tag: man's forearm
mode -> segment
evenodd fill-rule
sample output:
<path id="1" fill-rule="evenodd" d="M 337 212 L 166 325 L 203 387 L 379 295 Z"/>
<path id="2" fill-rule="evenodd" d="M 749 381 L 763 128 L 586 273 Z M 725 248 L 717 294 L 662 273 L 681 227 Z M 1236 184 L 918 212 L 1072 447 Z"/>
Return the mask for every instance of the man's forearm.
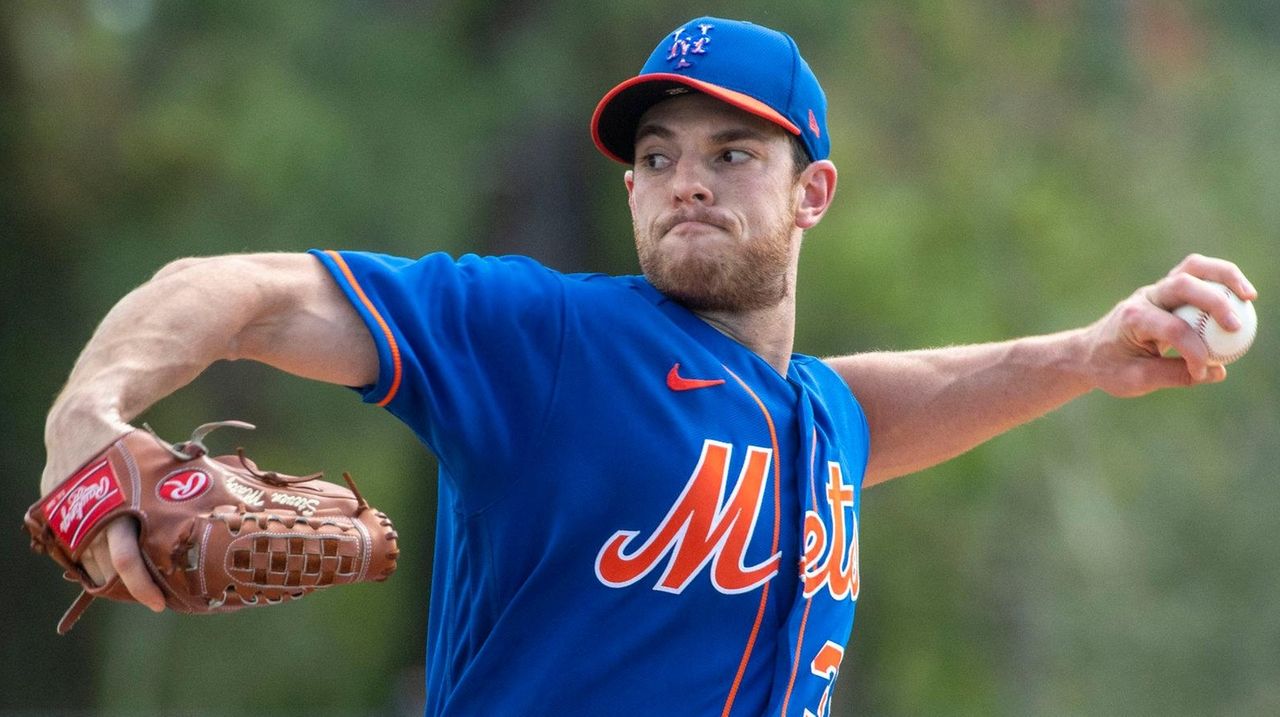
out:
<path id="1" fill-rule="evenodd" d="M 169 265 L 149 281 L 122 298 L 105 317 L 78 358 L 67 383 L 48 414 L 45 436 L 49 459 L 41 484 L 45 491 L 118 434 L 128 429 L 128 422 L 162 398 L 185 386 L 216 360 L 234 357 L 236 339 L 253 317 L 255 286 L 236 275 L 234 261 L 201 262 L 199 271 L 189 259 Z"/>
<path id="2" fill-rule="evenodd" d="M 865 410 L 871 429 L 871 454 L 864 486 L 912 473 L 950 459 L 1014 427 L 1045 414 L 1095 387 L 1084 367 L 1085 329 L 1006 342 L 905 352 L 874 352 L 826 360 L 846 381 Z"/>
<path id="3" fill-rule="evenodd" d="M 47 417 L 45 438 L 48 457 L 41 484 L 45 491 L 129 427 L 127 423 L 161 399 L 189 383 L 214 362 L 223 359 L 252 359 L 305 378 L 351 386 L 366 385 L 376 380 L 379 366 L 376 348 L 359 315 L 320 262 L 307 253 L 266 253 L 180 260 L 165 267 L 155 277 L 126 296 L 107 315 L 80 356 L 65 387 Z"/>

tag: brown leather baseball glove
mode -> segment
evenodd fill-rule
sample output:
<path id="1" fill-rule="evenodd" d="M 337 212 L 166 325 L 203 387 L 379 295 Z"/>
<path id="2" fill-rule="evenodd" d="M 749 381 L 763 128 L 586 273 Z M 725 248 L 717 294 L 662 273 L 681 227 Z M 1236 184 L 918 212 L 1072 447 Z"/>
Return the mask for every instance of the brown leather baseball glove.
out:
<path id="1" fill-rule="evenodd" d="M 397 536 L 387 515 L 371 508 L 356 489 L 348 473 L 343 475 L 350 489 L 321 480 L 322 474 L 298 477 L 260 470 L 245 455 L 209 457 L 202 439 L 219 426 L 254 427 L 248 424 L 231 421 L 201 425 L 187 442 L 171 446 L 146 429 L 125 433 L 27 511 L 24 522 L 34 551 L 48 555 L 65 568 L 64 578 L 83 585 L 83 591 L 58 624 L 59 635 L 69 631 L 85 608 L 97 597 L 135 602 L 118 577 L 97 587 L 79 562 L 85 549 L 110 520 L 125 513 L 136 517 L 140 527 L 139 547 L 152 578 L 164 593 L 168 609 L 197 614 L 233 611 L 247 606 L 279 604 L 326 586 L 386 579 L 396 568 Z"/>

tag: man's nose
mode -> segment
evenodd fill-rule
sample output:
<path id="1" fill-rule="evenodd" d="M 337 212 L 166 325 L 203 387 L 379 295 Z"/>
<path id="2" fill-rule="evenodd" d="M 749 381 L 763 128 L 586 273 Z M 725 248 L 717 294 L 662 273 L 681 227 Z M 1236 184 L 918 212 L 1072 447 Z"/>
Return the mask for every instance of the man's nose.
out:
<path id="1" fill-rule="evenodd" d="M 714 200 L 708 175 L 708 170 L 703 163 L 691 158 L 681 158 L 677 163 L 673 188 L 674 199 L 679 203 L 711 204 Z"/>

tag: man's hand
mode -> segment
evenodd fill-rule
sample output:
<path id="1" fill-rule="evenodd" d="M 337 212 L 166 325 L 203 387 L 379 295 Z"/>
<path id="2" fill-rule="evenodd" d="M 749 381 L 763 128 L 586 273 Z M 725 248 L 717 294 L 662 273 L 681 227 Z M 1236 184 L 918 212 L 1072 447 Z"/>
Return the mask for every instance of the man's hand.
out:
<path id="1" fill-rule="evenodd" d="M 41 480 L 41 494 L 45 495 L 86 461 L 118 436 L 132 429 L 128 424 L 107 419 L 90 419 L 86 408 L 72 409 L 78 402 L 73 396 L 64 395 L 49 417 L 46 426 L 47 461 Z M 164 611 L 165 602 L 162 592 L 152 579 L 143 562 L 138 543 L 138 528 L 136 520 L 126 515 L 110 522 L 85 551 L 80 564 L 98 586 L 104 585 L 118 575 L 128 590 L 139 602 L 155 612 Z"/>
<path id="2" fill-rule="evenodd" d="M 1141 288 L 1086 330 L 1088 353 L 1084 361 L 1098 387 L 1110 394 L 1123 397 L 1139 396 L 1162 388 L 1219 382 L 1226 377 L 1226 368 L 1210 363 L 1204 343 L 1190 326 L 1171 312 L 1174 308 L 1189 304 L 1206 311 L 1225 328 L 1235 331 L 1241 324 L 1225 296 L 1208 285 L 1206 281 L 1223 283 L 1244 301 L 1257 299 L 1257 292 L 1237 266 L 1230 261 L 1193 254 L 1185 259 L 1158 282 Z M 1178 352 L 1178 357 L 1164 356 L 1172 348 Z"/>
<path id="3" fill-rule="evenodd" d="M 142 558 L 138 543 L 138 528 L 136 520 L 127 516 L 121 516 L 107 524 L 105 529 L 88 548 L 82 560 L 82 565 L 98 586 L 104 585 L 117 574 L 132 596 L 139 602 L 155 612 L 162 612 L 165 607 L 165 600 L 161 591 L 149 575 Z"/>

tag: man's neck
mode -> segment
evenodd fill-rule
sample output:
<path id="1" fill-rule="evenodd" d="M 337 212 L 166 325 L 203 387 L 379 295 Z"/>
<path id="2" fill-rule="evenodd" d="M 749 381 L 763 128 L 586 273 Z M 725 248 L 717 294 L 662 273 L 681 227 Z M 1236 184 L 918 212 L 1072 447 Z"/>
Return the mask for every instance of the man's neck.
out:
<path id="1" fill-rule="evenodd" d="M 780 374 L 786 376 L 794 344 L 795 316 L 795 303 L 793 295 L 789 295 L 776 305 L 765 309 L 742 311 L 700 311 L 695 313 L 713 327 L 758 354 Z"/>

